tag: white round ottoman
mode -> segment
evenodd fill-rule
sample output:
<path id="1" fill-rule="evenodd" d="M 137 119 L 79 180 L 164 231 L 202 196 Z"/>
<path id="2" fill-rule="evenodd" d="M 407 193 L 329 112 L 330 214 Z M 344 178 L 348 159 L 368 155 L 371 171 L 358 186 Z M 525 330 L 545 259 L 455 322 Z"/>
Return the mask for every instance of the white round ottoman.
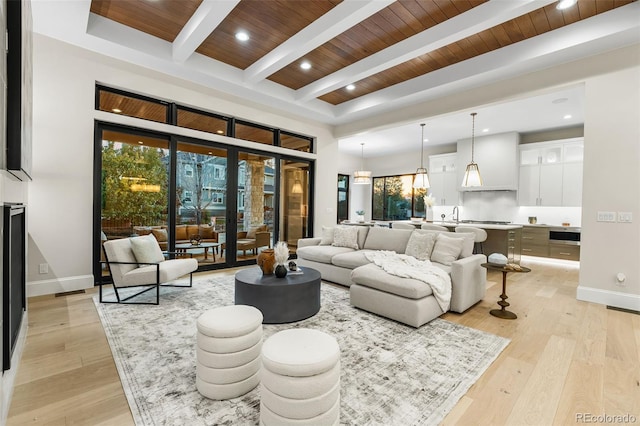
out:
<path id="1" fill-rule="evenodd" d="M 201 394 L 209 399 L 221 400 L 233 398 L 243 395 L 255 388 L 259 384 L 260 380 L 262 337 L 262 314 L 256 307 L 241 305 L 232 305 L 209 310 L 200 315 L 197 321 L 196 374 L 196 387 Z"/>
<path id="2" fill-rule="evenodd" d="M 339 424 L 340 405 L 340 350 L 336 339 L 326 333 L 312 329 L 300 328 L 278 332 L 266 340 L 262 347 L 262 356 L 260 422 L 266 426 L 275 425 L 328 425 Z"/>

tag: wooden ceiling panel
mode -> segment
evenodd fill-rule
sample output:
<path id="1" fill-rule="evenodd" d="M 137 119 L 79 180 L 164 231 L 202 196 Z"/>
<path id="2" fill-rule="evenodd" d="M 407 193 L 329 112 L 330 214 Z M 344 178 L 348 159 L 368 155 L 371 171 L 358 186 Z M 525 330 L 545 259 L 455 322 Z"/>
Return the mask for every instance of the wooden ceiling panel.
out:
<path id="1" fill-rule="evenodd" d="M 151 1 L 135 0 L 131 1 L 113 0 L 91 0 L 90 12 L 162 39 L 169 42 L 173 42 L 182 29 L 200 5 L 203 0 L 161 0 Z"/>
<path id="2" fill-rule="evenodd" d="M 555 3 L 539 9 L 459 41 L 443 47 L 368 77 L 355 83 L 356 89 L 349 91 L 342 88 L 326 94 L 318 98 L 332 104 L 336 105 L 408 80 L 451 65 L 487 52 L 492 51 L 570 24 L 586 17 L 605 12 L 614 7 L 619 7 L 638 0 L 603 0 L 608 6 L 600 7 L 601 0 L 579 0 L 578 7 L 585 12 L 577 12 L 575 7 L 572 11 L 564 11 L 556 9 Z"/>
<path id="3" fill-rule="evenodd" d="M 447 16 L 455 16 L 485 2 L 486 0 L 461 1 L 455 0 L 437 0 L 433 1 L 415 0 L 398 0 L 392 4 L 319 47 L 308 53 L 303 57 L 313 65 L 311 70 L 302 70 L 297 62 L 292 63 L 270 76 L 270 80 L 296 90 L 403 40 L 448 19 Z M 328 63 L 324 60 L 328 56 L 334 58 Z"/>
<path id="4" fill-rule="evenodd" d="M 242 0 L 234 9 L 198 48 L 197 52 L 209 57 L 241 69 L 245 69 L 262 57 L 339 4 L 343 0 L 305 0 L 303 8 L 300 1 L 290 0 Z M 250 40 L 243 42 L 237 40 L 234 35 L 240 30 L 244 30 L 249 34 Z"/>

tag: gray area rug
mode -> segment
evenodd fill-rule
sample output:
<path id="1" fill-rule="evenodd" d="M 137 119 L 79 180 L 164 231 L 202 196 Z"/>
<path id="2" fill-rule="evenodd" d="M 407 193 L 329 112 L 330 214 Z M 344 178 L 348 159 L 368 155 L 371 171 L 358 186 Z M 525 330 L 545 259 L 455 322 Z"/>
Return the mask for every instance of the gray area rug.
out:
<path id="1" fill-rule="evenodd" d="M 317 328 L 337 338 L 341 350 L 341 423 L 349 425 L 437 425 L 509 343 L 507 339 L 439 319 L 417 329 L 350 307 L 348 290 L 322 283 L 322 308 L 316 316 L 297 323 L 278 325 L 264 325 L 265 339 L 277 331 L 297 327 Z M 207 309 L 234 304 L 234 287 L 233 276 L 213 279 L 194 281 L 194 288 L 162 288 L 160 306 L 100 304 L 95 300 L 136 424 L 145 425 L 257 425 L 259 418 L 259 387 L 241 397 L 226 401 L 213 401 L 201 396 L 195 388 L 195 362 L 196 318 Z"/>

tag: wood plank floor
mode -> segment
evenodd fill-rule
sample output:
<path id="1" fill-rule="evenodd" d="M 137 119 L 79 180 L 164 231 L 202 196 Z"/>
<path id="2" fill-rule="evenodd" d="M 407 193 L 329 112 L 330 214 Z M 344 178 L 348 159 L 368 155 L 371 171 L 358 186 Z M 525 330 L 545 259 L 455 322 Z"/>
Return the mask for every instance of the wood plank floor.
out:
<path id="1" fill-rule="evenodd" d="M 588 415 L 633 415 L 640 424 L 640 315 L 607 309 L 606 306 L 576 301 L 575 296 L 578 280 L 578 268 L 574 265 L 556 265 L 527 261 L 522 263 L 534 270 L 526 274 L 509 274 L 508 290 L 510 310 L 518 314 L 517 320 L 503 320 L 489 315 L 489 310 L 496 308 L 501 288 L 500 272 L 489 272 L 487 294 L 484 300 L 463 314 L 446 313 L 444 319 L 510 338 L 512 342 L 444 419 L 444 425 L 565 425 L 578 423 Z M 132 425 L 133 422 L 107 341 L 91 298 L 95 293 L 92 289 L 89 293 L 62 297 L 44 296 L 29 299 L 29 328 L 24 354 L 20 363 L 7 425 Z M 227 270 L 216 275 L 233 275 L 236 270 Z"/>

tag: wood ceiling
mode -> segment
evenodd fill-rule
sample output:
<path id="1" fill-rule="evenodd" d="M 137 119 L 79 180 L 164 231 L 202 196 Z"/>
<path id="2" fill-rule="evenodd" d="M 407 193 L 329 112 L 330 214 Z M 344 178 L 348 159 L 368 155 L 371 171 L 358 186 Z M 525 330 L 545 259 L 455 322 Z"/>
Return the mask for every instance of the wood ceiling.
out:
<path id="1" fill-rule="evenodd" d="M 379 8 L 366 13 L 354 8 L 353 22 L 336 24 L 335 34 L 324 34 L 326 40 L 318 41 L 304 31 L 323 32 L 312 25 L 322 22 L 326 27 L 333 23 L 320 21 L 341 8 L 354 7 L 340 0 L 229 0 L 225 2 L 213 0 L 92 0 L 90 12 L 174 44 L 184 35 L 190 41 L 189 25 L 204 19 L 215 20 L 215 12 L 201 13 L 205 18 L 200 19 L 198 13 L 207 7 L 215 9 L 229 3 L 236 6 L 219 14 L 224 16 L 210 28 L 194 48 L 196 53 L 241 71 L 240 80 L 253 82 L 267 80 L 294 91 L 293 99 L 308 97 L 336 106 L 460 63 L 575 24 L 637 1 L 633 0 L 579 0 L 576 6 L 561 10 L 556 8 L 557 2 L 539 0 L 520 14 L 501 19 L 486 11 L 488 7 L 516 7 L 500 0 L 378 0 Z M 402 43 L 409 43 L 421 34 L 455 25 L 453 19 L 475 14 L 490 24 L 470 35 L 457 37 L 452 33 L 450 41 L 428 51 L 417 54 L 400 53 L 391 61 L 380 60 L 369 72 L 358 71 L 354 89 L 348 91 L 345 83 L 337 88 L 331 79 L 345 70 L 349 70 L 376 56 L 382 57 Z M 234 36 L 240 29 L 251 35 L 248 41 L 240 41 Z M 306 70 L 299 67 L 304 60 L 312 67 Z M 310 89 L 315 85 L 323 85 L 318 89 Z M 440 40 L 450 40 L 445 36 L 440 36 Z"/>

